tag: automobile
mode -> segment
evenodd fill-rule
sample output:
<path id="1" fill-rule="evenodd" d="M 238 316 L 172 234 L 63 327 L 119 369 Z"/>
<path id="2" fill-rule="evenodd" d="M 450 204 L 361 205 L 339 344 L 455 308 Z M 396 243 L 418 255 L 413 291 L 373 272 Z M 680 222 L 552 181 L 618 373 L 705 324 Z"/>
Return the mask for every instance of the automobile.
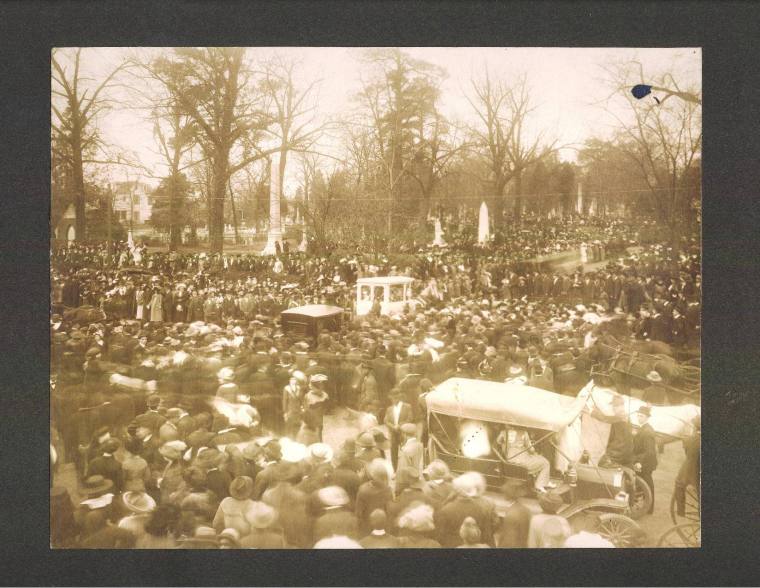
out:
<path id="1" fill-rule="evenodd" d="M 314 342 L 323 331 L 335 332 L 340 330 L 345 310 L 341 307 L 318 304 L 311 304 L 292 308 L 282 311 L 280 316 L 283 333 L 294 335 Z"/>
<path id="2" fill-rule="evenodd" d="M 591 382 L 574 398 L 516 382 L 496 382 L 455 377 L 438 384 L 425 397 L 428 436 L 427 461 L 440 459 L 448 465 L 454 475 L 474 470 L 485 476 L 489 489 L 498 490 L 509 479 L 523 481 L 529 493 L 535 494 L 532 476 L 526 468 L 507 459 L 506 432 L 514 429 L 528 432 L 536 451 L 547 458 L 551 467 L 552 491 L 562 496 L 565 505 L 559 514 L 569 519 L 584 512 L 598 513 L 608 536 L 617 544 L 632 544 L 638 528 L 636 521 L 647 513 L 652 501 L 651 491 L 631 467 L 599 467 L 599 460 L 606 450 L 610 427 L 599 415 L 611 415 L 613 390 L 599 389 Z M 653 411 L 652 420 L 674 439 L 687 434 L 677 416 L 660 413 L 678 407 L 658 407 L 658 414 Z M 623 397 L 631 415 L 642 402 L 635 399 Z"/>
<path id="3" fill-rule="evenodd" d="M 380 314 L 385 315 L 394 315 L 403 313 L 406 306 L 413 307 L 417 303 L 412 294 L 413 278 L 404 276 L 381 276 L 379 277 L 366 277 L 357 279 L 356 288 L 356 316 L 363 316 L 370 313 L 375 302 L 379 302 Z"/>

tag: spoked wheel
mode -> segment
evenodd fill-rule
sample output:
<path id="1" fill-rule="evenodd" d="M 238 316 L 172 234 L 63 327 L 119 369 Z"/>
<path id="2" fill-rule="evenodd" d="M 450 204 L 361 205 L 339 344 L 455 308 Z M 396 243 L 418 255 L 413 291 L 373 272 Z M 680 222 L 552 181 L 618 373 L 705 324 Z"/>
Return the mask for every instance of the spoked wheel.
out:
<path id="1" fill-rule="evenodd" d="M 640 477 L 636 475 L 635 489 L 631 489 L 629 498 L 630 512 L 631 519 L 637 520 L 649 513 L 653 502 L 652 492 L 648 484 Z"/>
<path id="2" fill-rule="evenodd" d="M 610 541 L 618 548 L 631 547 L 635 547 L 638 538 L 640 534 L 640 527 L 634 520 L 624 515 L 612 513 L 604 513 L 600 515 L 599 534 Z"/>
<path id="3" fill-rule="evenodd" d="M 698 523 L 685 523 L 671 528 L 662 535 L 656 547 L 681 548 L 693 548 L 701 546 L 701 525 Z"/>
<path id="4" fill-rule="evenodd" d="M 671 519 L 676 526 L 682 523 L 699 523 L 701 518 L 700 515 L 700 500 L 695 488 L 690 485 L 685 488 L 685 501 L 683 514 L 678 514 L 678 506 L 675 492 L 672 496 L 670 506 L 670 511 Z"/>

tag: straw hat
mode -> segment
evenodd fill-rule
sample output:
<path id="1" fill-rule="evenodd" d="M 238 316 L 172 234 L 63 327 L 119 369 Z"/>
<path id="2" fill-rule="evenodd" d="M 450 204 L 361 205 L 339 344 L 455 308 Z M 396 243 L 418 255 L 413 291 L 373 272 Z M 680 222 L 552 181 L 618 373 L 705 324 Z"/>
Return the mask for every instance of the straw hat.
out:
<path id="1" fill-rule="evenodd" d="M 151 496 L 144 492 L 126 491 L 122 496 L 122 501 L 125 507 L 133 513 L 144 514 L 152 512 L 156 507 L 156 502 Z"/>

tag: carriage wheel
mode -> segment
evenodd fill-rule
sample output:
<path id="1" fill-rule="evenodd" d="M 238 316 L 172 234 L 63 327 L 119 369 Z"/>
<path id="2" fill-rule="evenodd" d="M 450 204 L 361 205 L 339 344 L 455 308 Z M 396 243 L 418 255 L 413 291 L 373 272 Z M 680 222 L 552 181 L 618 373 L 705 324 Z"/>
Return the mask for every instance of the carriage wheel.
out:
<path id="1" fill-rule="evenodd" d="M 630 509 L 630 517 L 635 520 L 638 520 L 649 512 L 653 502 L 652 492 L 648 484 L 640 477 L 636 475 L 635 490 L 630 493 L 629 501 Z"/>
<path id="2" fill-rule="evenodd" d="M 599 534 L 613 543 L 617 548 L 634 547 L 640 534 L 640 527 L 635 521 L 628 517 L 623 515 L 612 513 L 604 513 L 600 515 Z"/>
<path id="3" fill-rule="evenodd" d="M 701 525 L 698 523 L 685 523 L 671 528 L 662 535 L 656 547 L 677 548 L 692 548 L 701 546 Z"/>
<path id="4" fill-rule="evenodd" d="M 701 518 L 700 505 L 700 500 L 695 488 L 690 485 L 685 488 L 685 496 L 684 515 L 679 515 L 677 511 L 677 502 L 675 492 L 672 497 L 670 504 L 670 511 L 671 519 L 675 525 L 688 522 L 699 523 Z"/>

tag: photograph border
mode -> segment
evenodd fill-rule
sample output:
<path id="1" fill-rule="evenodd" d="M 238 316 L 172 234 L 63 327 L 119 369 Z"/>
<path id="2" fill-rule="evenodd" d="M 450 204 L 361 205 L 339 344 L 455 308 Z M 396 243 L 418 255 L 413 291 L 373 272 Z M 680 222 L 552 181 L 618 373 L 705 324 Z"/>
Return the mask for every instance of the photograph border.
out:
<path id="1" fill-rule="evenodd" d="M 751 499 L 757 495 L 758 400 L 756 396 L 757 244 L 751 240 L 757 234 L 758 140 L 757 125 L 759 76 L 756 31 L 759 9 L 749 3 L 537 2 L 532 3 L 452 2 L 306 2 L 214 3 L 167 1 L 157 4 L 123 1 L 113 5 L 76 2 L 2 4 L 4 105 L 10 120 L 3 142 L 2 188 L 6 205 L 4 274 L 9 284 L 3 387 L 3 546 L 0 550 L 0 583 L 20 585 L 653 585 L 755 584 L 759 581 L 757 543 L 760 506 Z M 702 47 L 705 106 L 703 162 L 703 280 L 704 386 L 703 501 L 704 547 L 694 550 L 543 551 L 459 550 L 340 552 L 293 551 L 233 552 L 98 552 L 49 550 L 48 450 L 43 441 L 49 430 L 48 394 L 49 332 L 45 321 L 49 311 L 50 49 L 55 46 L 117 46 L 235 45 L 240 46 L 479 46 Z"/>

